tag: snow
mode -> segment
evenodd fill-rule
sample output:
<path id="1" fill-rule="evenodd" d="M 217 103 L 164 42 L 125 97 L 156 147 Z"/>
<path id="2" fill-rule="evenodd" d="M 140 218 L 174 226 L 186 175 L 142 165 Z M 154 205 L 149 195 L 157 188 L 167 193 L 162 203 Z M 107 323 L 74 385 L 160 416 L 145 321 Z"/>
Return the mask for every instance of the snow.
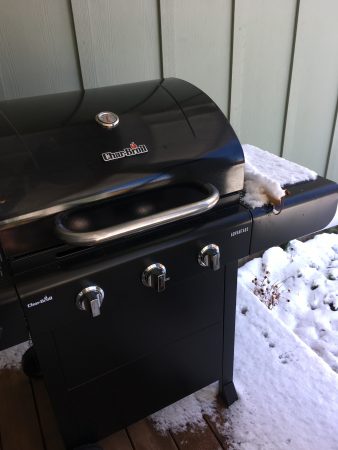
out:
<path id="1" fill-rule="evenodd" d="M 249 262 L 239 270 L 237 300 L 236 338 L 234 380 L 240 399 L 224 412 L 223 423 L 220 429 L 233 449 L 256 450 L 288 449 L 307 450 L 336 450 L 338 446 L 338 436 L 336 422 L 338 415 L 338 381 L 337 368 L 338 346 L 338 312 L 329 306 L 337 301 L 338 291 L 338 234 L 322 234 L 305 243 L 293 240 L 285 251 L 277 247 L 269 249 L 264 255 Z M 163 432 L 169 429 L 182 430 L 189 424 L 200 426 L 203 422 L 203 414 L 216 415 L 216 401 L 217 383 L 208 387 L 160 411 L 152 416 L 155 426 Z M 255 285 L 252 281 L 257 276 L 257 282 L 261 283 L 267 271 L 270 284 L 276 283 L 279 303 L 271 311 L 253 293 Z M 261 300 L 266 300 L 264 288 Z"/>
<path id="2" fill-rule="evenodd" d="M 0 351 L 0 369 L 19 369 L 21 366 L 21 362 L 22 356 L 29 347 L 29 342 L 25 342 L 9 348 L 4 350 Z"/>
<path id="3" fill-rule="evenodd" d="M 285 196 L 285 191 L 282 187 L 288 184 L 294 184 L 303 181 L 313 180 L 318 176 L 315 172 L 311 170 L 254 146 L 246 144 L 242 146 L 245 158 L 245 183 L 244 181 L 245 194 L 242 200 L 244 203 L 253 208 L 262 206 L 265 204 L 279 205 L 283 196 Z"/>
<path id="4" fill-rule="evenodd" d="M 272 314 L 281 320 L 325 361 L 329 364 L 333 371 L 338 372 L 338 234 L 322 234 L 305 243 L 295 240 L 290 242 L 285 252 L 279 248 L 272 248 L 266 251 L 261 261 L 261 267 L 256 271 L 261 277 L 265 267 L 269 270 L 271 279 L 282 282 L 281 290 L 285 290 L 281 296 L 279 307 L 272 310 Z"/>
<path id="5" fill-rule="evenodd" d="M 330 223 L 324 228 L 327 229 L 334 227 L 338 225 L 338 205 L 334 216 Z"/>

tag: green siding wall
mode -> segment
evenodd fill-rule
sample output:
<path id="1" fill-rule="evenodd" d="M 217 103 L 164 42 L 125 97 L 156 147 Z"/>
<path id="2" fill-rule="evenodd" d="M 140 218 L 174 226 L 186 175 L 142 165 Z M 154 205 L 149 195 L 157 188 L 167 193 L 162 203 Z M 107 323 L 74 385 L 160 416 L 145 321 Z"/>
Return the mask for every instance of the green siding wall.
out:
<path id="1" fill-rule="evenodd" d="M 338 181 L 338 127 L 337 112 L 338 90 L 338 0 L 172 0 L 0 0 L 0 99 L 9 99 L 77 89 L 82 86 L 87 88 L 171 76 L 176 76 L 192 82 L 202 88 L 214 99 L 229 118 L 241 141 L 254 144 L 314 169 L 319 173 Z"/>
<path id="2" fill-rule="evenodd" d="M 231 72 L 231 50 L 232 6 L 230 0 L 197 1 L 193 0 L 160 0 L 162 40 L 163 70 L 165 77 L 174 76 L 185 79 L 195 84 L 202 89 L 215 100 L 224 113 L 228 116 L 229 106 L 229 87 Z"/>
<path id="3" fill-rule="evenodd" d="M 0 0 L 0 100 L 21 97 L 78 89 L 80 85 L 80 74 L 70 5 L 68 0 Z"/>
<path id="4" fill-rule="evenodd" d="M 294 33 L 296 9 L 296 0 L 237 0 L 234 4 L 234 28 L 232 85 L 230 118 L 234 127 L 241 137 L 242 143 L 252 143 L 279 155 L 281 151 L 289 78 L 289 71 L 292 59 L 293 37 Z"/>
<path id="5" fill-rule="evenodd" d="M 158 6 L 156 0 L 72 0 L 72 6 L 84 88 L 90 88 L 160 78 L 161 74 L 160 36 L 158 18 Z"/>
<path id="6" fill-rule="evenodd" d="M 283 156 L 303 165 L 307 165 L 320 174 L 325 174 L 326 167 L 330 149 L 332 130 L 335 123 L 335 114 L 337 102 L 338 84 L 338 4 L 337 0 L 300 0 L 299 10 L 295 40 L 295 46 L 288 103 L 283 151 Z M 338 172 L 335 176 L 338 182 Z"/>

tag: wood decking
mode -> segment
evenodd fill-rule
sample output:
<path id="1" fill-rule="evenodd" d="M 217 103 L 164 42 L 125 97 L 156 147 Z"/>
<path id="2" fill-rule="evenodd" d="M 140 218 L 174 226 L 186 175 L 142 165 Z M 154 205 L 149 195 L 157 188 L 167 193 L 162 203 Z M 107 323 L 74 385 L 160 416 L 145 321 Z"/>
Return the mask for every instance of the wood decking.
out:
<path id="1" fill-rule="evenodd" d="M 0 450 L 65 450 L 61 437 L 58 431 L 53 412 L 42 380 L 29 380 L 20 370 L 0 370 Z M 205 415 L 205 426 L 188 430 L 183 432 L 175 432 L 170 430 L 166 435 L 159 434 L 152 425 L 151 421 L 144 419 L 106 438 L 100 442 L 104 450 L 219 450 L 228 448 L 226 440 L 217 430 L 216 420 Z M 219 411 L 221 415 L 222 406 L 219 404 Z"/>

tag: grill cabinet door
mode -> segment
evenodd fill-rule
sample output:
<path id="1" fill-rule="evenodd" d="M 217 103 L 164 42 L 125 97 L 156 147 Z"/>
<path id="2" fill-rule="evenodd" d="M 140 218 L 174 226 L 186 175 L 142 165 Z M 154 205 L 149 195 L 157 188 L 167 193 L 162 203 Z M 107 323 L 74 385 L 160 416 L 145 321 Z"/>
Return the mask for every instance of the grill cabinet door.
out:
<path id="1" fill-rule="evenodd" d="M 224 266 L 216 271 L 201 267 L 198 262 L 198 253 L 210 240 L 200 239 L 176 245 L 171 241 L 166 248 L 155 251 L 151 247 L 147 253 L 137 257 L 112 258 L 98 270 L 94 267 L 81 277 L 67 276 L 65 282 L 60 281 L 44 291 L 22 299 L 25 305 L 33 341 L 40 359 L 46 383 L 66 441 L 73 445 L 100 438 L 177 400 L 220 378 L 222 369 L 223 314 L 224 292 Z M 100 315 L 94 318 L 88 311 L 81 311 L 75 305 L 76 296 L 84 287 L 93 285 L 101 287 L 105 294 Z M 168 280 L 164 292 L 158 292 L 142 284 L 142 273 L 150 265 L 157 262 L 163 264 L 167 269 Z"/>

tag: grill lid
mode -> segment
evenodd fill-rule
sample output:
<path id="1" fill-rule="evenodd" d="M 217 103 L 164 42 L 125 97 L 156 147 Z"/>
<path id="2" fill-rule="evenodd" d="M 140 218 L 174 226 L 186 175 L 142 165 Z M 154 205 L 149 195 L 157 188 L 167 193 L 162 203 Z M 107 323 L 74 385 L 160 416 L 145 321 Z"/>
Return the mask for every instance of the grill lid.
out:
<path id="1" fill-rule="evenodd" d="M 167 79 L 132 84 L 9 101 L 0 103 L 0 228 L 5 228 L 54 214 L 70 208 L 138 190 L 142 190 L 166 184 L 185 182 L 212 184 L 223 196 L 243 189 L 244 161 L 242 149 L 236 136 L 223 114 L 211 99 L 200 90 L 188 83 L 177 79 Z"/>

